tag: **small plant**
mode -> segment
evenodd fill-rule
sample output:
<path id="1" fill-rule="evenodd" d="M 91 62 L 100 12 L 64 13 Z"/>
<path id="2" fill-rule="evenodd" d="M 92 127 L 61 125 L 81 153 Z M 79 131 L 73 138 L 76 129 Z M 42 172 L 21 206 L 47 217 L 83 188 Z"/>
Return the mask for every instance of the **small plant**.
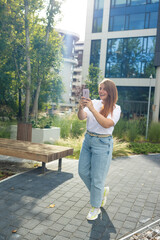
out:
<path id="1" fill-rule="evenodd" d="M 127 156 L 131 154 L 132 152 L 129 148 L 129 143 L 125 142 L 123 142 L 117 138 L 114 137 L 113 140 L 114 141 L 113 148 L 113 158 L 115 158 L 119 156 Z"/>
<path id="2" fill-rule="evenodd" d="M 55 142 L 55 145 L 65 146 L 70 147 L 74 149 L 73 156 L 69 156 L 68 158 L 79 159 L 80 152 L 82 145 L 82 141 L 83 143 L 84 136 L 82 136 L 84 135 L 80 136 L 77 138 L 71 138 L 71 137 L 64 139 L 60 139 L 59 141 Z"/>
<path id="3" fill-rule="evenodd" d="M 52 124 L 53 126 L 53 121 L 52 117 L 46 116 L 48 117 L 43 117 L 39 118 L 36 120 L 31 120 L 32 126 L 34 128 L 51 128 Z"/>

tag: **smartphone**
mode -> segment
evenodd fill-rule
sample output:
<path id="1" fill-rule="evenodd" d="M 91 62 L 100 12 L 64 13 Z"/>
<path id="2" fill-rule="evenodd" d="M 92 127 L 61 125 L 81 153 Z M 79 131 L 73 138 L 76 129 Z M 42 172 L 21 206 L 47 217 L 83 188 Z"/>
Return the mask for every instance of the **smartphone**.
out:
<path id="1" fill-rule="evenodd" d="M 83 97 L 88 98 L 89 98 L 89 89 L 83 89 Z"/>

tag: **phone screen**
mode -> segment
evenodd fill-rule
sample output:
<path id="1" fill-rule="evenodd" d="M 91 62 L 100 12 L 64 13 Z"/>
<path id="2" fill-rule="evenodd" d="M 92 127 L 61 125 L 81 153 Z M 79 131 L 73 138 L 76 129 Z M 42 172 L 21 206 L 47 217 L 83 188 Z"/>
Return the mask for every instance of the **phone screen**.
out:
<path id="1" fill-rule="evenodd" d="M 88 98 L 89 98 L 89 89 L 83 89 L 83 97 Z"/>

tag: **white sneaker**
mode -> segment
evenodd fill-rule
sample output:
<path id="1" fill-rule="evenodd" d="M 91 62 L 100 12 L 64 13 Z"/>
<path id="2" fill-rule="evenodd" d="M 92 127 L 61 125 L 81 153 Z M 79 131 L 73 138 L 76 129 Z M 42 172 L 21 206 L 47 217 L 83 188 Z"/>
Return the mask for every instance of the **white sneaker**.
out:
<path id="1" fill-rule="evenodd" d="M 87 216 L 87 219 L 90 220 L 94 220 L 98 218 L 98 216 L 101 212 L 100 208 L 98 208 L 92 207 L 92 208 L 89 212 Z"/>
<path id="2" fill-rule="evenodd" d="M 109 187 L 105 187 L 104 189 L 104 193 L 102 202 L 101 207 L 104 207 L 106 203 L 108 194 L 109 194 Z"/>

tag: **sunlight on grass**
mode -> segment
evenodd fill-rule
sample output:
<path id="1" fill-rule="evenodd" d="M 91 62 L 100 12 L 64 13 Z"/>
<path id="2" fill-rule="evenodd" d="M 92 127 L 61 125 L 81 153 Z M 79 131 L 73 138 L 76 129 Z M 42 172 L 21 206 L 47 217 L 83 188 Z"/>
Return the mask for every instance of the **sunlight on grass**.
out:
<path id="1" fill-rule="evenodd" d="M 77 138 L 73 138 L 61 139 L 59 141 L 55 142 L 55 145 L 65 146 L 70 147 L 74 149 L 74 151 L 73 155 L 68 157 L 69 158 L 75 159 L 79 159 L 80 149 L 81 151 L 82 144 L 84 137 L 84 135 L 81 136 Z M 129 143 L 123 142 L 114 137 L 113 139 L 114 139 L 113 156 L 113 158 L 120 156 L 128 156 L 131 152 L 131 150 L 129 148 Z"/>
<path id="2" fill-rule="evenodd" d="M 129 143 L 125 142 L 123 142 L 117 138 L 116 137 L 112 138 L 114 139 L 113 152 L 113 158 L 115 158 L 121 156 L 129 156 L 132 152 L 129 148 Z"/>

